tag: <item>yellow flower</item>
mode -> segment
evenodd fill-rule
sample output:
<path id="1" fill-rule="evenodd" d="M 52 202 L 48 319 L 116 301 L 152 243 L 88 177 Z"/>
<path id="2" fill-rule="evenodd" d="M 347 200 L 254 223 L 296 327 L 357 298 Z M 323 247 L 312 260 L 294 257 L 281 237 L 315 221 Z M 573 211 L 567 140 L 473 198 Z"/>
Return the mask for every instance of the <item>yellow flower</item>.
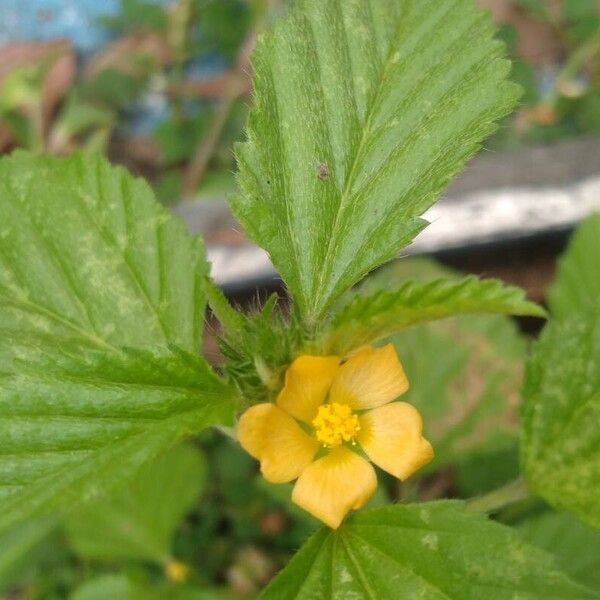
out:
<path id="1" fill-rule="evenodd" d="M 274 402 L 254 405 L 241 416 L 237 433 L 241 446 L 259 461 L 263 476 L 270 482 L 281 483 L 297 480 L 292 495 L 295 503 L 331 527 L 336 529 L 350 510 L 362 507 L 378 487 L 375 472 L 369 461 L 357 452 L 360 447 L 372 462 L 401 480 L 405 480 L 433 457 L 432 447 L 422 435 L 422 420 L 418 411 L 406 402 L 393 402 L 408 389 L 408 381 L 393 346 L 389 344 L 381 348 L 363 347 L 344 362 L 337 356 L 300 356 L 287 369 L 284 386 Z"/>
<path id="2" fill-rule="evenodd" d="M 182 583 L 186 581 L 189 572 L 189 568 L 186 564 L 181 562 L 174 559 L 170 559 L 165 565 L 165 573 L 167 577 L 171 582 L 176 583 Z"/>

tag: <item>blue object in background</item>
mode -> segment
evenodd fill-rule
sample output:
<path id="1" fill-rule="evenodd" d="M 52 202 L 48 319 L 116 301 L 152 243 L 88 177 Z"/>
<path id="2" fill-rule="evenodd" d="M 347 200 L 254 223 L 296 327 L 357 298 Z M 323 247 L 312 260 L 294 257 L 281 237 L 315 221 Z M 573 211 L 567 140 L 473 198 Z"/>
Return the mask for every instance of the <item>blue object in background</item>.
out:
<path id="1" fill-rule="evenodd" d="M 99 23 L 99 18 L 118 14 L 121 7 L 121 0 L 0 0 L 0 46 L 15 41 L 48 41 L 64 38 L 70 39 L 79 56 L 86 58 L 100 49 L 114 38 L 111 31 Z M 166 97 L 160 93 L 151 92 L 128 109 L 125 129 L 132 134 L 147 134 L 153 130 L 156 125 L 168 117 L 168 103 Z M 201 79 L 213 76 L 226 68 L 226 62 L 217 55 L 210 55 L 197 60 L 186 68 L 186 75 Z M 147 0 L 158 5 L 167 6 L 175 0 Z M 198 102 L 192 102 L 190 107 L 192 114 L 198 110 Z"/>
<path id="2" fill-rule="evenodd" d="M 48 41 L 66 37 L 71 40 L 77 52 L 85 55 L 93 52 L 111 39 L 110 31 L 98 24 L 98 17 L 118 14 L 121 4 L 120 0 L 0 0 L 0 45 L 13 41 Z M 168 5 L 171 0 L 153 0 L 157 4 Z"/>

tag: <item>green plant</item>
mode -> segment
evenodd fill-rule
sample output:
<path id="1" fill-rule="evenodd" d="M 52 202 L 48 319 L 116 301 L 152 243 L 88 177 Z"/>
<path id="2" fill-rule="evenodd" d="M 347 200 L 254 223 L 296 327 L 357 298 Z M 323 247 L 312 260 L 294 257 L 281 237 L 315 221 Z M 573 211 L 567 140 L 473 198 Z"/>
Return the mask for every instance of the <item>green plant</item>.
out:
<path id="1" fill-rule="evenodd" d="M 537 25 L 537 35 L 550 39 L 558 56 L 538 56 L 536 61 L 532 56 L 525 58 L 519 55 L 518 41 L 521 36 L 536 38 L 536 29 L 525 29 L 519 33 L 512 25 L 503 25 L 502 33 L 514 62 L 511 78 L 522 86 L 525 91 L 519 112 L 491 143 L 497 147 L 509 147 L 529 142 L 544 142 L 575 135 L 599 132 L 600 96 L 600 9 L 594 0 L 561 0 L 557 2 L 546 0 L 513 0 L 512 4 Z M 534 38 L 529 42 L 535 44 Z"/>
<path id="2" fill-rule="evenodd" d="M 391 259 L 427 225 L 421 216 L 520 96 L 516 86 L 506 81 L 509 66 L 487 16 L 466 0 L 388 2 L 384 0 L 302 0 L 260 40 L 254 55 L 254 99 L 245 142 L 236 147 L 240 193 L 231 199 L 232 208 L 250 236 L 269 252 L 291 295 L 287 310 L 272 297 L 261 310 L 245 313 L 235 310 L 210 281 L 202 243 L 156 203 L 148 186 L 96 156 L 79 154 L 63 159 L 18 152 L 0 162 L 0 506 L 0 555 L 17 540 L 32 548 L 59 519 L 66 523 L 65 587 L 72 589 L 84 579 L 76 565 L 97 561 L 114 565 L 112 576 L 99 566 L 73 597 L 226 597 L 229 591 L 213 589 L 226 578 L 234 590 L 255 593 L 308 534 L 317 530 L 261 594 L 265 598 L 481 598 L 592 598 L 591 577 L 565 574 L 533 533 L 529 544 L 511 527 L 538 497 L 595 527 L 599 525 L 597 419 L 600 399 L 597 270 L 588 257 L 598 252 L 600 217 L 590 218 L 569 248 L 550 296 L 552 317 L 526 364 L 519 429 L 514 420 L 526 343 L 504 315 L 547 316 L 515 287 L 441 271 L 431 264 L 397 264 L 364 277 Z M 373 412 L 407 389 L 397 354 L 415 385 L 405 398 L 412 406 L 407 431 L 422 445 L 420 416 L 437 458 L 405 483 L 382 472 L 376 494 L 374 471 L 366 471 L 370 493 L 346 498 L 357 482 L 331 475 L 310 499 L 309 512 L 321 518 L 324 500 L 344 503 L 344 513 L 369 501 L 369 508 L 328 529 L 289 501 L 288 488 L 258 479 L 253 462 L 231 440 L 236 415 L 283 403 L 296 417 L 288 400 L 323 394 L 333 385 L 339 407 L 372 373 L 347 368 L 364 360 L 385 384 L 370 392 Z M 200 355 L 207 301 L 219 322 L 223 363 L 216 370 Z M 206 494 L 217 498 L 196 508 L 196 520 L 173 537 L 177 522 L 196 501 L 204 462 L 196 449 L 171 447 L 192 436 L 207 454 Z M 435 500 L 450 490 L 427 488 L 430 475 L 439 487 L 448 464 L 457 468 L 457 495 L 485 494 L 469 500 Z M 283 426 L 241 443 L 262 461 L 282 437 Z M 483 483 L 471 474 L 516 453 L 516 437 L 520 437 L 520 470 L 515 460 Z M 293 394 L 294 364 L 329 364 L 314 371 Z M 301 425 L 284 416 L 316 449 L 308 462 L 336 448 L 317 448 L 309 421 Z M 374 440 L 364 440 L 364 413 L 352 414 L 352 434 L 370 453 Z M 37 588 L 42 597 L 61 597 L 56 582 L 48 584 L 41 571 Z M 284 444 L 275 459 L 288 470 L 297 456 Z M 403 455 L 382 445 L 372 454 L 395 463 Z M 365 470 L 355 447 L 332 441 Z M 260 539 L 269 544 L 275 560 L 269 560 L 252 544 Z M 429 450 L 410 463 L 409 473 L 432 458 Z M 325 422 L 322 436 L 345 431 Z M 200 560 L 192 550 L 210 540 Z M 582 525 L 581 540 L 598 539 Z M 194 567 L 186 585 L 180 584 L 190 563 Z M 212 425 L 224 436 L 198 432 Z M 16 548 L 4 564 L 15 565 Z M 389 340 L 381 351 L 369 345 Z"/>
<path id="3" fill-rule="evenodd" d="M 74 50 L 67 41 L 44 44 L 26 44 L 21 57 L 22 64 L 7 50 L 7 61 L 17 60 L 13 68 L 8 64 L 0 95 L 0 119 L 4 129 L 3 147 L 19 147 L 64 156 L 77 149 L 102 152 L 130 165 L 142 164 L 160 199 L 169 202 L 195 194 L 207 174 L 219 191 L 232 186 L 233 158 L 230 149 L 242 126 L 246 111 L 241 98 L 247 91 L 247 56 L 250 48 L 276 2 L 233 0 L 224 3 L 211 0 L 181 0 L 165 6 L 144 0 L 123 0 L 114 16 L 99 19 L 98 26 L 109 30 L 116 38 L 85 61 L 85 66 L 76 73 Z M 161 97 L 166 115 L 156 109 L 133 123 L 141 132 L 132 131 L 132 119 L 150 94 Z M 215 68 L 215 63 L 220 72 L 206 79 L 193 74 L 199 69 Z M 123 143 L 123 139 L 144 141 L 142 157 L 134 144 Z"/>

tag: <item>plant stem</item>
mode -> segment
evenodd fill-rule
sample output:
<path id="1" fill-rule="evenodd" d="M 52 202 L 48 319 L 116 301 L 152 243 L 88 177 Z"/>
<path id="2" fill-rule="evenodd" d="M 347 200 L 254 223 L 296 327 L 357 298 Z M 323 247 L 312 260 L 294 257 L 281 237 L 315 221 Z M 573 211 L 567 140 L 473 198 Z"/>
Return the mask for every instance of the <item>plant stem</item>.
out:
<path id="1" fill-rule="evenodd" d="M 554 85 L 550 94 L 546 100 L 547 105 L 554 107 L 561 94 L 561 88 L 575 77 L 585 66 L 587 62 L 594 58 L 600 51 L 600 26 L 594 34 L 590 36 L 587 40 L 572 52 L 562 67 L 555 81 Z"/>
<path id="2" fill-rule="evenodd" d="M 29 115 L 30 119 L 31 128 L 30 149 L 37 153 L 42 153 L 45 149 L 44 120 L 42 101 L 40 97 L 39 101 L 32 105 L 31 110 Z"/>
<path id="3" fill-rule="evenodd" d="M 234 75 L 231 83 L 224 95 L 224 97 L 215 111 L 209 128 L 196 148 L 192 159 L 185 173 L 184 177 L 183 192 L 184 198 L 190 198 L 194 194 L 200 183 L 221 136 L 221 134 L 236 101 L 240 94 L 244 86 L 239 83 L 238 77 Z"/>
<path id="4" fill-rule="evenodd" d="M 184 199 L 192 196 L 199 185 L 217 145 L 230 114 L 238 98 L 245 92 L 247 85 L 247 77 L 245 72 L 248 64 L 248 58 L 255 43 L 257 31 L 253 30 L 248 37 L 239 54 L 236 67 L 232 72 L 220 103 L 213 114 L 213 118 L 208 130 L 195 149 L 193 157 L 184 174 L 183 193 Z"/>
<path id="5" fill-rule="evenodd" d="M 184 67 L 188 57 L 188 48 L 187 48 L 190 23 L 192 16 L 192 4 L 191 0 L 180 0 L 176 4 L 171 14 L 171 25 L 168 37 L 169 44 L 171 49 L 173 63 L 170 75 L 170 85 L 174 86 L 181 85 L 184 79 Z M 177 96 L 171 99 L 171 108 L 173 117 L 175 121 L 180 122 L 183 118 L 183 114 L 182 101 L 181 97 Z"/>
<path id="6" fill-rule="evenodd" d="M 471 500 L 467 502 L 467 508 L 472 511 L 480 512 L 495 513 L 506 506 L 529 498 L 530 494 L 523 479 L 519 478 L 508 484 L 480 497 Z"/>
<path id="7" fill-rule="evenodd" d="M 207 132 L 197 145 L 192 158 L 184 173 L 183 182 L 183 199 L 189 199 L 195 193 L 203 177 L 216 148 L 224 128 L 238 98 L 248 90 L 248 69 L 250 61 L 250 56 L 255 45 L 258 34 L 264 29 L 269 14 L 277 4 L 277 0 L 268 0 L 264 9 L 255 19 L 244 42 L 239 50 L 235 66 L 229 77 L 220 103 L 214 112 L 213 119 Z"/>

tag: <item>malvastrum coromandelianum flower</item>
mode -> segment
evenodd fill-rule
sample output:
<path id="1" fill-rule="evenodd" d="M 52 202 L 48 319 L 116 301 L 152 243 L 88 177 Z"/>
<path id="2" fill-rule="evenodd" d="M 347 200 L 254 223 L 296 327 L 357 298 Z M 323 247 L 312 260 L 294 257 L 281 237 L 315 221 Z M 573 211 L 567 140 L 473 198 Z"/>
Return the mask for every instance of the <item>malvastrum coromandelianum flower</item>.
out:
<path id="1" fill-rule="evenodd" d="M 286 370 L 284 386 L 273 403 L 262 403 L 249 408 L 239 419 L 238 438 L 243 448 L 260 461 L 262 475 L 270 482 L 281 483 L 297 480 L 291 498 L 298 505 L 331 527 L 336 529 L 350 510 L 362 507 L 376 490 L 377 480 L 373 467 L 363 454 L 382 469 L 403 481 L 433 458 L 432 446 L 422 435 L 422 420 L 418 410 L 408 403 L 395 401 L 408 390 L 408 381 L 393 346 L 389 344 L 381 348 L 363 347 L 344 361 L 338 356 L 299 356 Z"/>

